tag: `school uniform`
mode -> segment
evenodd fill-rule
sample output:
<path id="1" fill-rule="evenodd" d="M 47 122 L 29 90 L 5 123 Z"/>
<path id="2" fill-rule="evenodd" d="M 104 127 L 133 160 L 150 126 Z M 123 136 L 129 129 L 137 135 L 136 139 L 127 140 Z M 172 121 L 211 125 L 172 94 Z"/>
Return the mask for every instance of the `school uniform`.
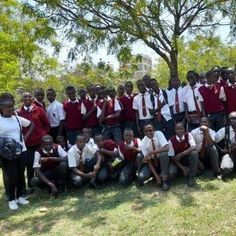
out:
<path id="1" fill-rule="evenodd" d="M 168 93 L 168 101 L 169 105 L 173 111 L 173 119 L 177 122 L 182 122 L 184 119 L 185 115 L 184 111 L 183 94 L 184 96 L 182 87 L 176 88 L 178 89 L 172 88 Z"/>
<path id="2" fill-rule="evenodd" d="M 51 126 L 49 134 L 53 137 L 54 143 L 56 140 L 57 135 L 58 137 L 59 126 L 61 121 L 65 120 L 65 113 L 62 104 L 56 100 L 55 99 L 52 103 L 51 102 L 47 108 L 47 114 L 49 119 L 50 125 Z"/>
<path id="3" fill-rule="evenodd" d="M 33 165 L 35 152 L 41 145 L 41 140 L 43 136 L 48 134 L 50 129 L 50 124 L 47 116 L 45 111 L 41 108 L 36 106 L 37 105 L 32 104 L 30 107 L 22 106 L 20 110 L 18 112 L 19 116 L 23 117 L 31 121 L 34 125 L 34 130 L 26 141 L 27 151 L 26 165 L 27 169 L 27 174 L 28 184 L 30 187 L 30 182 L 34 175 Z M 23 128 L 22 130 L 24 135 L 28 132 L 28 128 Z"/>
<path id="4" fill-rule="evenodd" d="M 191 131 L 191 133 L 193 137 L 196 144 L 196 149 L 199 155 L 199 161 L 204 164 L 204 166 L 210 165 L 208 166 L 211 168 L 215 174 L 219 174 L 220 173 L 219 160 L 219 156 L 216 148 L 215 145 L 208 145 L 206 142 L 206 138 L 204 137 L 204 133 L 199 127 Z M 213 141 L 215 141 L 215 137 L 216 133 L 215 131 L 209 128 L 209 133 Z"/>
<path id="5" fill-rule="evenodd" d="M 81 133 L 83 126 L 84 128 L 84 123 L 82 118 L 81 109 L 81 101 L 77 99 L 75 101 L 71 101 L 70 98 L 63 103 L 63 108 L 65 112 L 65 127 L 68 139 L 70 144 L 73 145 L 75 144 L 76 136 L 80 133 Z"/>
<path id="6" fill-rule="evenodd" d="M 137 130 L 136 119 L 135 115 L 135 111 L 133 108 L 133 100 L 135 95 L 134 94 L 128 95 L 127 94 L 121 97 L 120 96 L 120 100 L 122 107 L 122 114 L 123 120 L 122 118 L 123 126 L 123 130 L 126 128 L 131 128 L 133 131 L 135 136 L 137 136 L 138 135 Z"/>
<path id="7" fill-rule="evenodd" d="M 105 120 L 104 119 L 103 123 L 105 127 L 104 133 L 104 137 L 108 139 L 112 139 L 116 141 L 117 143 L 121 142 L 122 138 L 122 135 L 119 122 L 119 117 L 111 119 Z M 108 101 L 105 108 L 105 112 L 104 117 L 115 114 L 117 111 L 121 111 L 121 107 L 119 101 L 115 98 L 108 98 Z M 104 101 L 103 101 L 99 103 L 97 109 L 97 117 L 99 118 L 101 114 L 103 106 Z"/>
<path id="8" fill-rule="evenodd" d="M 190 119 L 190 122 L 188 122 L 188 131 L 190 132 L 194 129 L 200 126 L 200 118 L 202 117 L 202 113 L 201 104 L 200 99 L 199 101 L 201 94 L 200 96 L 199 88 L 203 85 L 199 84 L 196 84 L 196 85 L 192 87 L 188 84 L 183 89 L 183 101 L 185 105 L 186 103 L 186 112 L 188 115 Z"/>
<path id="9" fill-rule="evenodd" d="M 220 93 L 220 98 L 224 101 L 225 101 L 226 108 L 226 112 L 228 116 L 230 112 L 236 111 L 236 83 L 232 84 L 228 81 L 227 82 L 223 87 L 222 85 Z"/>
<path id="10" fill-rule="evenodd" d="M 169 145 L 164 135 L 161 131 L 155 131 L 153 139 L 149 139 L 146 135 L 142 140 L 140 149 L 144 157 L 150 152 L 159 149 L 163 148 L 165 145 Z M 161 176 L 167 176 L 168 173 L 169 159 L 167 152 L 161 152 L 157 160 L 158 166 L 155 166 L 155 167 L 159 173 L 160 171 Z M 142 183 L 150 178 L 152 174 L 148 164 L 144 163 L 143 164 L 140 171 L 138 175 L 138 180 Z"/>
<path id="11" fill-rule="evenodd" d="M 68 164 L 69 168 L 76 168 L 85 173 L 88 173 L 94 170 L 94 165 L 96 164 L 97 160 L 96 156 L 94 155 L 95 151 L 97 150 L 94 150 L 94 152 L 91 152 L 91 150 L 88 144 L 86 144 L 82 150 L 79 149 L 76 144 L 69 149 L 68 154 Z M 79 185 L 80 187 L 85 180 L 82 176 L 77 175 L 72 172 L 71 173 L 71 179 L 73 184 L 78 187 Z"/>
<path id="12" fill-rule="evenodd" d="M 224 105 L 221 99 L 220 100 L 220 95 L 221 85 L 217 83 L 217 84 L 210 85 L 206 83 L 205 85 L 200 87 L 199 90 L 200 94 L 199 101 L 203 102 L 204 108 L 207 115 L 211 123 L 211 128 L 216 131 L 217 131 L 224 126 L 225 117 L 224 106 Z"/>
<path id="13" fill-rule="evenodd" d="M 169 139 L 169 149 L 168 154 L 171 159 L 177 155 L 178 154 L 186 150 L 191 147 L 196 147 L 196 144 L 193 137 L 191 133 L 186 132 L 180 139 L 177 135 L 175 135 Z M 190 176 L 193 177 L 197 174 L 196 173 L 198 162 L 198 155 L 197 151 L 192 151 L 192 152 L 186 155 L 180 159 L 181 164 L 185 166 L 188 166 L 190 170 Z"/>
<path id="14" fill-rule="evenodd" d="M 94 111 L 88 118 L 84 120 L 84 126 L 90 128 L 92 133 L 92 136 L 101 132 L 101 128 L 99 124 L 99 122 L 97 116 L 97 109 L 94 110 Z M 83 100 L 82 104 L 81 105 L 81 114 L 84 115 L 88 113 L 93 107 L 95 105 L 97 108 L 96 100 L 97 102 L 97 98 L 93 99 L 90 97 L 86 98 L 88 99 Z"/>
<path id="15" fill-rule="evenodd" d="M 113 167 L 112 171 L 110 167 L 115 158 L 108 155 L 100 153 L 101 157 L 102 155 L 101 167 L 97 175 L 99 182 L 103 182 L 107 180 L 115 177 L 118 176 L 119 172 L 119 169 L 114 169 Z M 109 139 L 105 140 L 104 139 L 104 144 L 103 149 L 110 151 L 116 152 L 118 147 L 117 146 L 117 145 L 113 140 Z M 99 150 L 98 151 L 99 153 Z"/>
<path id="16" fill-rule="evenodd" d="M 162 91 L 161 89 L 159 93 L 160 94 L 153 93 L 153 98 L 151 101 L 151 96 L 147 101 L 147 108 L 151 110 L 155 110 L 153 123 L 154 123 L 155 130 L 161 131 L 165 136 L 167 140 L 168 139 L 174 134 L 174 121 L 172 118 L 169 106 L 166 100 Z M 163 104 L 164 102 L 164 106 L 160 109 L 161 104 Z M 158 111 L 156 111 L 157 110 L 158 108 Z"/>
<path id="17" fill-rule="evenodd" d="M 33 104 L 38 107 L 39 107 L 45 111 L 46 113 L 46 106 L 44 100 L 42 103 L 40 102 L 36 99 L 34 99 Z"/>
<path id="18" fill-rule="evenodd" d="M 67 172 L 68 170 L 68 166 L 66 161 L 56 161 L 48 160 L 44 162 L 41 161 L 41 158 L 52 157 L 63 159 L 67 156 L 67 154 L 60 145 L 54 144 L 51 150 L 49 151 L 44 150 L 41 146 L 35 153 L 34 160 L 33 169 L 39 168 L 42 173 L 45 177 L 51 181 L 53 181 L 57 186 L 58 187 L 64 186 Z M 37 187 L 42 188 L 46 186 L 44 182 L 37 176 L 34 176 L 31 180 L 31 184 L 33 187 Z"/>
<path id="19" fill-rule="evenodd" d="M 140 139 L 136 138 L 135 138 L 130 142 L 132 143 L 128 144 L 124 141 L 121 142 L 118 147 L 119 154 L 123 161 L 123 165 L 120 174 L 119 179 L 119 183 L 123 185 L 130 183 L 135 175 L 136 169 L 139 171 L 137 160 L 137 156 L 141 154 L 140 153 L 136 151 L 128 149 L 126 149 L 126 145 L 131 146 L 129 147 L 134 147 L 137 149 L 139 149 L 141 145 L 141 143 Z"/>
<path id="20" fill-rule="evenodd" d="M 150 113 L 149 109 L 147 106 L 148 103 L 150 99 L 150 95 L 149 92 L 146 91 L 144 94 L 139 93 L 134 97 L 133 102 L 133 109 L 138 112 L 139 124 L 142 131 L 142 133 L 145 125 L 153 122 L 153 117 Z"/>

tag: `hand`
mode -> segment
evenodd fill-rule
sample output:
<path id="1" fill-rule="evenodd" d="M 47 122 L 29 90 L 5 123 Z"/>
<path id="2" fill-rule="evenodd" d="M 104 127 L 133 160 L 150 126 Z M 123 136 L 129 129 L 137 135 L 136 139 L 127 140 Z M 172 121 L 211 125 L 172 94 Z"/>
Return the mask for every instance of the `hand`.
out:
<path id="1" fill-rule="evenodd" d="M 144 164 L 145 163 L 151 159 L 150 154 L 147 154 L 143 159 Z"/>
<path id="2" fill-rule="evenodd" d="M 39 160 L 43 163 L 48 161 L 48 158 L 46 157 L 43 157 Z"/>
<path id="3" fill-rule="evenodd" d="M 98 172 L 99 168 L 100 170 L 100 165 L 98 164 L 97 163 L 94 167 L 94 172 Z"/>
<path id="4" fill-rule="evenodd" d="M 94 112 L 97 108 L 96 104 L 95 103 L 91 109 L 91 112 Z"/>
<path id="5" fill-rule="evenodd" d="M 204 132 L 208 130 L 208 127 L 203 125 L 200 127 L 200 130 Z"/>
<path id="6" fill-rule="evenodd" d="M 55 161 L 56 157 L 47 157 L 47 160 Z"/>
<path id="7" fill-rule="evenodd" d="M 58 190 L 55 185 L 54 183 L 50 182 L 49 185 L 53 194 L 55 194 L 59 191 Z"/>
<path id="8" fill-rule="evenodd" d="M 90 172 L 86 174 L 88 178 L 89 178 L 95 177 L 95 172 Z"/>
<path id="9" fill-rule="evenodd" d="M 172 159 L 177 162 L 180 161 L 181 157 L 183 156 L 179 154 L 178 154 Z"/>

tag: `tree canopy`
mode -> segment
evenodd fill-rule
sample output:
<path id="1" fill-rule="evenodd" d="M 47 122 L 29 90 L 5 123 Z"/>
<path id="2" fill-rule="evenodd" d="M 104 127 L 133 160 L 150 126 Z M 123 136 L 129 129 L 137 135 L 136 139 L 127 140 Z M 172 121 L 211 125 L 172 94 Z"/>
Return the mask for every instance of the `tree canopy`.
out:
<path id="1" fill-rule="evenodd" d="M 141 0 L 44 0 L 25 0 L 25 11 L 31 14 L 35 14 L 40 18 L 48 18 L 53 26 L 60 29 L 69 40 L 75 40 L 75 50 L 70 51 L 70 56 L 74 57 L 79 50 L 95 50 L 101 45 L 107 46 L 109 52 L 113 52 L 122 51 L 126 52 L 130 49 L 130 45 L 136 41 L 140 40 L 155 51 L 165 62 L 169 69 L 171 74 L 178 74 L 178 66 L 179 40 L 182 35 L 186 35 L 189 31 L 192 33 L 196 31 L 209 32 L 210 29 L 214 30 L 221 25 L 228 25 L 235 21 L 235 4 L 233 0 L 161 0 L 157 1 Z"/>

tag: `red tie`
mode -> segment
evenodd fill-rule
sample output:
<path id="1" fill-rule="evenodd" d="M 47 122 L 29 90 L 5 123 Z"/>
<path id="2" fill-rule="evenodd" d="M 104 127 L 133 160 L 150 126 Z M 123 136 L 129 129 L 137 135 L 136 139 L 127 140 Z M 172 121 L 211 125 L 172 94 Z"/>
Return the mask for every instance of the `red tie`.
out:
<path id="1" fill-rule="evenodd" d="M 161 111 L 159 111 L 156 113 L 158 122 L 161 122 Z M 161 106 L 161 103 L 159 99 L 159 95 L 158 93 L 157 100 L 157 109 L 159 110 Z"/>
<path id="2" fill-rule="evenodd" d="M 83 172 L 84 170 L 84 166 L 82 156 L 82 152 L 79 153 L 78 151 L 78 153 L 80 157 L 78 169 Z"/>
<path id="3" fill-rule="evenodd" d="M 179 113 L 180 112 L 179 103 L 178 90 L 179 89 L 176 89 L 175 98 L 175 107 L 176 113 Z"/>
<path id="4" fill-rule="evenodd" d="M 148 116 L 147 115 L 146 106 L 144 95 L 143 93 L 142 98 L 142 112 L 144 117 Z"/>
<path id="5" fill-rule="evenodd" d="M 199 155 L 200 158 L 204 158 L 205 154 L 206 140 L 207 142 L 205 133 L 202 134 L 204 135 L 203 138 L 201 149 Z"/>

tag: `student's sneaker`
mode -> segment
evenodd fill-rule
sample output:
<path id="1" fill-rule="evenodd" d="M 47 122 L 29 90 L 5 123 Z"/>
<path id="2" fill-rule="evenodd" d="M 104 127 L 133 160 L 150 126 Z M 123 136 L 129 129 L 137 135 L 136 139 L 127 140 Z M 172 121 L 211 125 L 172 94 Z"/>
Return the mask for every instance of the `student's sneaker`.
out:
<path id="1" fill-rule="evenodd" d="M 17 210 L 19 208 L 16 201 L 14 200 L 8 202 L 9 208 L 11 210 Z"/>
<path id="2" fill-rule="evenodd" d="M 21 204 L 22 205 L 28 205 L 29 203 L 29 201 L 22 197 L 20 197 L 17 199 L 17 203 Z"/>
<path id="3" fill-rule="evenodd" d="M 195 179 L 193 179 L 195 178 L 190 176 L 187 183 L 189 187 L 193 187 L 196 183 Z"/>

